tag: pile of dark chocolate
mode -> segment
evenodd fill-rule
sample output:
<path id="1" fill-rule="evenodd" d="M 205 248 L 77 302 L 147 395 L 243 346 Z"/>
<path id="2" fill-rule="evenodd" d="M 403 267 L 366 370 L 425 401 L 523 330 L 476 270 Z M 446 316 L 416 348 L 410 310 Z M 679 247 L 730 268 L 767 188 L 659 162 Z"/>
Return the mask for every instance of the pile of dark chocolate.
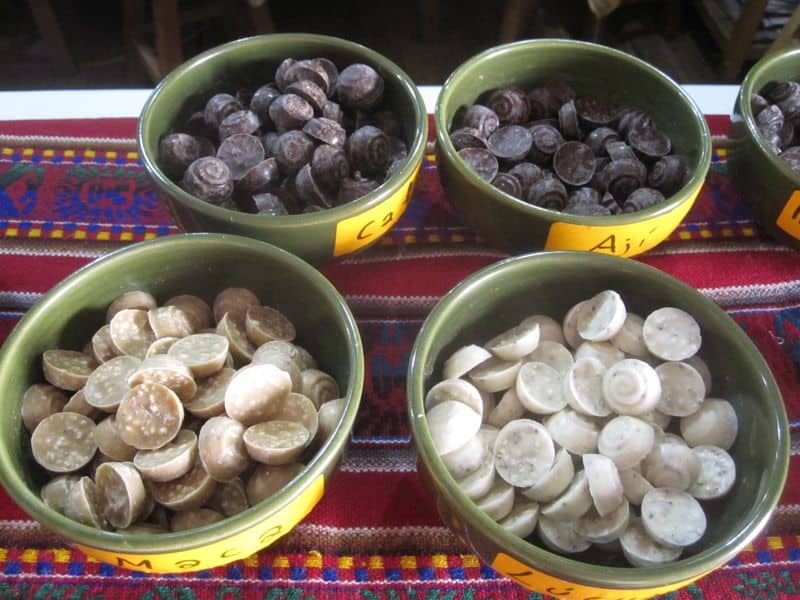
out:
<path id="1" fill-rule="evenodd" d="M 571 85 L 560 79 L 554 79 L 527 92 L 518 88 L 497 89 L 483 94 L 473 106 L 461 108 L 454 117 L 450 132 L 450 139 L 461 158 L 481 177 L 502 191 L 536 206 L 578 215 L 608 215 L 638 211 L 662 202 L 681 188 L 690 176 L 684 157 L 673 154 L 670 137 L 660 131 L 644 111 L 630 106 L 617 106 L 598 97 L 589 96 L 577 97 Z"/>
<path id="2" fill-rule="evenodd" d="M 201 111 L 192 114 L 182 131 L 165 135 L 160 141 L 158 163 L 164 173 L 189 193 L 212 204 L 230 209 L 266 215 L 283 215 L 317 211 L 347 203 L 372 191 L 404 165 L 407 155 L 402 126 L 396 114 L 384 107 L 384 80 L 371 66 L 358 63 L 349 65 L 340 72 L 333 62 L 324 58 L 301 60 L 287 58 L 280 63 L 272 80 L 254 91 L 220 92 L 212 96 Z"/>
<path id="3" fill-rule="evenodd" d="M 800 84 L 791 80 L 781 82 L 771 82 L 764 86 L 759 94 L 752 94 L 750 101 L 751 110 L 755 119 L 761 137 L 771 146 L 772 150 L 784 160 L 794 171 L 800 173 L 800 131 L 798 127 L 800 123 Z"/>

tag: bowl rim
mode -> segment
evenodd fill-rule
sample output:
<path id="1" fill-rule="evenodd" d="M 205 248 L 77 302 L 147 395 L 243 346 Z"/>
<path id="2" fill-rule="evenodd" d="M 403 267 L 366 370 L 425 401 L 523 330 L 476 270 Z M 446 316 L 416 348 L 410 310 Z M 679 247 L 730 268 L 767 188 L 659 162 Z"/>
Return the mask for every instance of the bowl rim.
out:
<path id="1" fill-rule="evenodd" d="M 343 297 L 326 277 L 302 259 L 269 243 L 237 235 L 213 233 L 191 233 L 174 235 L 137 243 L 111 252 L 82 267 L 56 285 L 29 309 L 0 348 L 0 383 L 4 379 L 18 347 L 29 334 L 29 329 L 38 325 L 50 311 L 57 310 L 61 296 L 70 289 L 81 286 L 86 278 L 122 259 L 146 256 L 155 248 L 195 247 L 201 249 L 223 244 L 232 249 L 239 249 L 276 259 L 303 276 L 334 299 L 348 341 L 347 352 L 352 368 L 347 380 L 345 409 L 335 429 L 301 471 L 276 494 L 244 511 L 213 524 L 180 532 L 171 532 L 154 535 L 150 533 L 119 533 L 92 528 L 70 519 L 46 505 L 17 472 L 10 469 L 9 444 L 0 443 L 0 482 L 17 505 L 39 522 L 74 542 L 103 550 L 159 555 L 201 547 L 251 529 L 253 525 L 269 517 L 293 502 L 334 462 L 347 443 L 361 400 L 364 375 L 364 357 L 361 337 L 354 317 Z"/>
<path id="2" fill-rule="evenodd" d="M 778 502 L 786 480 L 790 455 L 788 421 L 780 390 L 765 360 L 748 336 L 720 307 L 687 284 L 658 269 L 637 261 L 603 254 L 572 251 L 541 251 L 506 258 L 481 269 L 463 280 L 437 302 L 422 325 L 410 355 L 407 379 L 407 405 L 414 443 L 419 458 L 425 465 L 433 484 L 451 510 L 495 545 L 498 549 L 542 572 L 568 581 L 599 588 L 618 589 L 654 588 L 689 581 L 710 572 L 735 556 L 762 530 Z M 540 263 L 556 266 L 579 259 L 589 268 L 593 268 L 591 263 L 624 270 L 632 275 L 648 273 L 676 291 L 693 297 L 706 306 L 714 323 L 726 327 L 738 345 L 756 365 L 769 392 L 765 401 L 775 410 L 778 453 L 772 463 L 777 485 L 767 488 L 757 497 L 750 511 L 752 517 L 743 528 L 728 539 L 693 555 L 665 565 L 637 568 L 594 565 L 559 554 L 533 544 L 508 532 L 485 514 L 461 491 L 435 451 L 425 418 L 424 399 L 425 360 L 437 331 L 443 327 L 449 313 L 477 287 L 490 288 L 492 280 L 505 273 Z"/>
<path id="3" fill-rule="evenodd" d="M 556 38 L 546 39 L 521 40 L 490 48 L 470 58 L 455 69 L 443 84 L 434 109 L 434 116 L 437 150 L 442 152 L 460 175 L 490 197 L 491 201 L 531 216 L 549 221 L 592 226 L 613 226 L 626 225 L 668 214 L 691 199 L 687 192 L 700 189 L 711 163 L 711 136 L 709 127 L 702 112 L 694 101 L 677 82 L 662 71 L 637 57 L 610 47 L 590 42 Z M 445 108 L 450 103 L 448 91 L 451 87 L 460 84 L 467 76 L 467 72 L 482 61 L 497 60 L 505 55 L 523 52 L 533 52 L 542 47 L 553 48 L 562 48 L 571 52 L 581 52 L 590 55 L 597 53 L 612 60 L 622 60 L 628 62 L 669 86 L 683 102 L 701 132 L 698 167 L 684 186 L 663 202 L 652 207 L 632 213 L 602 216 L 574 215 L 532 205 L 496 188 L 475 174 L 458 155 L 450 140 L 444 116 Z"/>
<path id="4" fill-rule="evenodd" d="M 138 120 L 136 137 L 139 154 L 148 174 L 162 190 L 187 207 L 209 218 L 226 221 L 235 226 L 256 226 L 262 228 L 300 229 L 316 225 L 330 225 L 380 205 L 388 194 L 394 193 L 413 176 L 422 161 L 428 136 L 428 120 L 424 100 L 413 80 L 398 65 L 381 54 L 361 44 L 333 36 L 302 33 L 277 33 L 245 37 L 216 46 L 193 57 L 174 69 L 161 80 L 145 101 Z M 167 90 L 177 85 L 181 78 L 197 64 L 208 62 L 237 51 L 240 47 L 268 45 L 271 41 L 282 42 L 293 42 L 300 46 L 304 44 L 326 44 L 360 56 L 359 60 L 377 67 L 379 71 L 390 74 L 398 83 L 411 102 L 414 114 L 414 136 L 404 165 L 376 189 L 353 201 L 317 212 L 275 216 L 259 215 L 225 208 L 208 203 L 188 193 L 163 173 L 157 162 L 156 149 L 151 153 L 144 141 L 147 136 L 158 133 L 160 138 L 165 132 L 154 131 L 149 117 Z"/>
<path id="5" fill-rule="evenodd" d="M 775 154 L 765 140 L 759 134 L 749 99 L 751 95 L 759 91 L 754 89 L 756 81 L 763 73 L 777 64 L 800 59 L 800 47 L 794 47 L 779 51 L 770 53 L 764 56 L 748 70 L 740 87 L 735 106 L 737 106 L 744 122 L 748 134 L 753 140 L 760 154 L 766 158 L 786 177 L 791 181 L 795 188 L 800 188 L 800 173 L 795 171 L 779 156 Z M 800 76 L 800 68 L 798 68 L 798 76 Z"/>

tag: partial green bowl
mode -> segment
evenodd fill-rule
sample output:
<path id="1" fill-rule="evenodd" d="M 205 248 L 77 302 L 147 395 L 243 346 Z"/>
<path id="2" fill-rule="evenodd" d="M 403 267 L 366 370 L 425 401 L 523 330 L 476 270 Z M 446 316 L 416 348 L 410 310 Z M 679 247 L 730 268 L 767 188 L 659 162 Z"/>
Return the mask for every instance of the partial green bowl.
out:
<path id="1" fill-rule="evenodd" d="M 751 208 L 755 219 L 777 241 L 800 249 L 800 174 L 792 170 L 770 147 L 759 135 L 750 104 L 752 94 L 757 93 L 770 81 L 800 80 L 800 47 L 766 55 L 749 70 L 740 88 L 735 104 L 730 131 L 731 143 L 728 158 L 728 172 L 732 181 Z"/>
<path id="2" fill-rule="evenodd" d="M 587 250 L 620 256 L 632 256 L 652 248 L 669 236 L 690 209 L 703 183 L 710 164 L 711 146 L 709 129 L 699 108 L 680 86 L 659 70 L 639 59 L 608 47 L 579 41 L 542 39 L 517 42 L 492 48 L 466 61 L 451 74 L 442 88 L 435 110 L 439 174 L 448 197 L 460 214 L 493 245 L 513 253 L 545 249 Z M 557 75 L 572 83 L 579 96 L 594 95 L 638 107 L 649 113 L 659 128 L 671 137 L 675 152 L 686 157 L 691 177 L 681 190 L 659 205 L 635 213 L 601 217 L 577 216 L 535 206 L 499 190 L 475 174 L 458 155 L 447 133 L 459 107 L 472 105 L 482 93 L 497 88 L 512 86 L 528 89 Z"/>
<path id="3" fill-rule="evenodd" d="M 237 236 L 216 234 L 177 235 L 135 245 L 112 253 L 84 267 L 50 290 L 21 320 L 0 350 L 0 409 L 5 416 L 0 437 L 0 481 L 17 504 L 31 516 L 90 555 L 117 566 L 152 572 L 178 572 L 204 569 L 244 558 L 284 535 L 306 515 L 321 498 L 328 481 L 348 441 L 361 398 L 364 373 L 363 349 L 357 325 L 342 296 L 324 276 L 301 259 L 269 244 Z M 160 302 L 176 294 L 195 294 L 211 303 L 218 292 L 231 286 L 251 288 L 261 300 L 285 313 L 297 327 L 297 342 L 307 348 L 325 371 L 334 375 L 346 403 L 337 428 L 298 475 L 278 493 L 243 512 L 215 524 L 183 532 L 160 534 L 121 534 L 87 527 L 63 516 L 39 500 L 39 488 L 46 480 L 44 472 L 32 459 L 29 435 L 22 425 L 20 410 L 21 398 L 30 384 L 44 381 L 41 368 L 42 353 L 49 348 L 80 349 L 105 321 L 105 309 L 119 294 L 136 289 L 148 291 Z"/>
<path id="4" fill-rule="evenodd" d="M 137 133 L 139 151 L 143 162 L 179 227 L 188 232 L 207 231 L 237 234 L 272 243 L 317 265 L 365 248 L 375 243 L 402 215 L 411 196 L 421 165 L 428 134 L 428 121 L 424 101 L 410 77 L 394 63 L 371 49 L 339 38 L 308 34 L 272 34 L 242 39 L 216 47 L 196 56 L 173 71 L 158 85 L 143 107 Z M 186 192 L 164 174 L 158 164 L 159 140 L 167 133 L 181 130 L 189 115 L 201 108 L 214 93 L 258 86 L 271 81 L 279 62 L 288 57 L 300 59 L 326 56 L 341 68 L 356 62 L 365 63 L 375 68 L 385 81 L 385 96 L 402 121 L 409 159 L 402 168 L 374 191 L 345 205 L 313 213 L 273 217 L 243 213 L 215 206 L 199 199 Z"/>
<path id="5" fill-rule="evenodd" d="M 736 555 L 761 531 L 778 501 L 786 479 L 789 456 L 789 437 L 787 419 L 780 391 L 763 357 L 738 324 L 712 301 L 671 276 L 636 261 L 582 252 L 543 252 L 505 259 L 470 276 L 442 298 L 424 322 L 411 354 L 407 381 L 408 411 L 421 474 L 435 500 L 441 519 L 489 565 L 533 590 L 572 598 L 599 597 L 643 598 L 681 587 L 724 564 Z M 709 523 L 704 537 L 675 563 L 636 569 L 593 550 L 578 559 L 560 555 L 511 534 L 479 510 L 474 503 L 462 493 L 434 449 L 425 416 L 424 399 L 428 390 L 441 378 L 443 362 L 457 349 L 471 343 L 481 344 L 530 315 L 547 314 L 560 321 L 570 306 L 607 288 L 619 291 L 630 311 L 643 315 L 662 306 L 675 306 L 692 314 L 701 327 L 703 338 L 700 354 L 713 374 L 712 396 L 727 399 L 738 413 L 739 433 L 731 452 L 737 467 L 737 480 L 731 492 L 721 500 L 705 504 Z"/>

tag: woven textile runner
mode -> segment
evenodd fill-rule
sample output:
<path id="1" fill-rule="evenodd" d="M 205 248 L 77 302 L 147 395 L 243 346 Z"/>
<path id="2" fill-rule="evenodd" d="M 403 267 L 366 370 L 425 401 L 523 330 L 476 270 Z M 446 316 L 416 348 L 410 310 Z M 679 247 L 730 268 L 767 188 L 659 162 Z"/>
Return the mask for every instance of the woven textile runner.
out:
<path id="1" fill-rule="evenodd" d="M 434 158 L 428 156 L 416 194 L 399 223 L 373 249 L 322 268 L 346 298 L 358 320 L 366 354 L 366 378 L 362 403 L 348 452 L 319 505 L 298 527 L 271 547 L 247 559 L 209 571 L 165 576 L 144 575 L 98 562 L 71 548 L 29 517 L 0 490 L 0 598 L 326 598 L 539 598 L 481 563 L 439 520 L 436 510 L 418 478 L 405 411 L 405 382 L 408 354 L 423 320 L 438 299 L 466 276 L 506 255 L 488 247 L 457 217 L 441 189 Z M 135 120 L 0 122 L 0 343 L 32 304 L 60 280 L 92 260 L 124 245 L 178 232 L 141 166 L 134 142 Z M 800 433 L 800 253 L 765 239 L 726 177 L 724 150 L 716 150 L 706 184 L 691 212 L 667 242 L 637 259 L 676 276 L 719 303 L 744 328 L 767 359 L 782 390 L 794 435 Z M 800 449 L 794 442 L 789 477 L 781 502 L 764 534 L 729 564 L 668 598 L 797 597 L 800 589 Z M 713 133 L 726 133 L 728 118 L 709 118 Z"/>

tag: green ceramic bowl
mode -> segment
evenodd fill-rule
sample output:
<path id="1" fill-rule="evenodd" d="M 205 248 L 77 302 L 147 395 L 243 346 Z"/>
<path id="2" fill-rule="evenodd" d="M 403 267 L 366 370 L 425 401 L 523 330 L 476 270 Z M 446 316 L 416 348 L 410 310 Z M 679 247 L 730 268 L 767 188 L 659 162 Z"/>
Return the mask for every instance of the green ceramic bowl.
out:
<path id="1" fill-rule="evenodd" d="M 544 252 L 510 258 L 491 265 L 467 278 L 442 298 L 426 318 L 412 351 L 407 380 L 408 407 L 420 472 L 433 495 L 442 520 L 489 565 L 535 591 L 573 598 L 644 598 L 678 588 L 724 564 L 744 548 L 762 529 L 779 499 L 786 478 L 789 455 L 789 439 L 787 419 L 779 388 L 762 356 L 741 328 L 710 300 L 671 276 L 638 262 L 586 252 Z M 672 305 L 692 313 L 701 326 L 703 341 L 700 352 L 713 374 L 713 396 L 725 398 L 733 405 L 739 417 L 739 433 L 731 452 L 737 464 L 737 483 L 723 500 L 705 504 L 709 523 L 706 535 L 677 562 L 657 567 L 635 568 L 592 550 L 576 558 L 559 555 L 509 533 L 484 514 L 461 491 L 434 450 L 425 417 L 424 396 L 441 377 L 443 361 L 464 344 L 480 344 L 532 314 L 543 313 L 560 320 L 573 304 L 607 288 L 619 291 L 630 310 L 644 316 L 657 307 Z"/>
<path id="2" fill-rule="evenodd" d="M 242 39 L 216 47 L 193 58 L 174 70 L 157 86 L 143 107 L 138 129 L 138 144 L 143 162 L 178 225 L 185 231 L 211 231 L 237 234 L 269 242 L 314 263 L 321 263 L 365 248 L 375 243 L 401 216 L 410 198 L 421 164 L 428 133 L 427 115 L 423 100 L 412 80 L 393 62 L 366 47 L 338 38 L 306 34 L 273 34 Z M 406 165 L 373 192 L 345 205 L 314 213 L 273 217 L 248 214 L 214 206 L 187 193 L 165 175 L 158 166 L 158 144 L 163 135 L 181 128 L 190 114 L 201 108 L 214 93 L 248 87 L 254 88 L 271 80 L 278 64 L 286 57 L 303 58 L 328 57 L 341 68 L 356 62 L 369 64 L 381 74 L 385 81 L 385 96 L 402 121 L 409 154 Z"/>
<path id="3" fill-rule="evenodd" d="M 514 253 L 542 249 L 590 250 L 620 256 L 632 256 L 655 246 L 674 230 L 691 207 L 702 185 L 710 163 L 711 149 L 709 130 L 701 112 L 692 100 L 675 82 L 660 71 L 635 57 L 607 47 L 578 41 L 544 39 L 517 42 L 490 49 L 470 59 L 455 70 L 444 84 L 435 109 L 439 172 L 448 197 L 465 219 L 493 245 Z M 595 95 L 641 108 L 649 113 L 659 128 L 671 137 L 675 151 L 687 157 L 691 177 L 681 190 L 659 205 L 636 213 L 602 217 L 589 217 L 565 214 L 531 205 L 497 189 L 476 175 L 459 157 L 449 138 L 448 131 L 458 108 L 473 104 L 484 91 L 507 86 L 529 88 L 557 74 L 572 83 L 579 95 Z"/>
<path id="4" fill-rule="evenodd" d="M 735 104 L 730 133 L 732 144 L 729 150 L 729 173 L 733 182 L 751 208 L 755 218 L 764 229 L 778 241 L 800 249 L 800 174 L 794 171 L 772 151 L 770 147 L 759 135 L 749 101 L 752 94 L 757 93 L 770 81 L 800 80 L 800 47 L 765 56 L 751 68 L 744 79 Z"/>
<path id="5" fill-rule="evenodd" d="M 362 347 L 357 325 L 343 298 L 329 281 L 306 262 L 269 244 L 237 236 L 214 234 L 178 235 L 135 245 L 113 253 L 86 266 L 53 288 L 27 313 L 0 350 L 0 408 L 5 417 L 0 438 L 0 481 L 17 504 L 41 523 L 92 556 L 118 566 L 153 572 L 177 572 L 204 569 L 245 557 L 278 539 L 300 521 L 318 502 L 348 440 L 360 402 L 364 372 Z M 32 459 L 28 434 L 21 423 L 20 398 L 29 385 L 42 381 L 41 355 L 48 348 L 80 349 L 104 321 L 106 306 L 121 293 L 135 289 L 147 290 L 160 302 L 176 294 L 191 293 L 212 302 L 216 293 L 229 286 L 250 287 L 261 299 L 285 313 L 296 325 L 298 342 L 308 348 L 323 369 L 334 375 L 345 399 L 344 413 L 336 428 L 300 474 L 275 495 L 241 513 L 216 524 L 184 532 L 161 534 L 121 534 L 89 528 L 63 516 L 41 502 L 38 491 L 46 476 Z"/>

